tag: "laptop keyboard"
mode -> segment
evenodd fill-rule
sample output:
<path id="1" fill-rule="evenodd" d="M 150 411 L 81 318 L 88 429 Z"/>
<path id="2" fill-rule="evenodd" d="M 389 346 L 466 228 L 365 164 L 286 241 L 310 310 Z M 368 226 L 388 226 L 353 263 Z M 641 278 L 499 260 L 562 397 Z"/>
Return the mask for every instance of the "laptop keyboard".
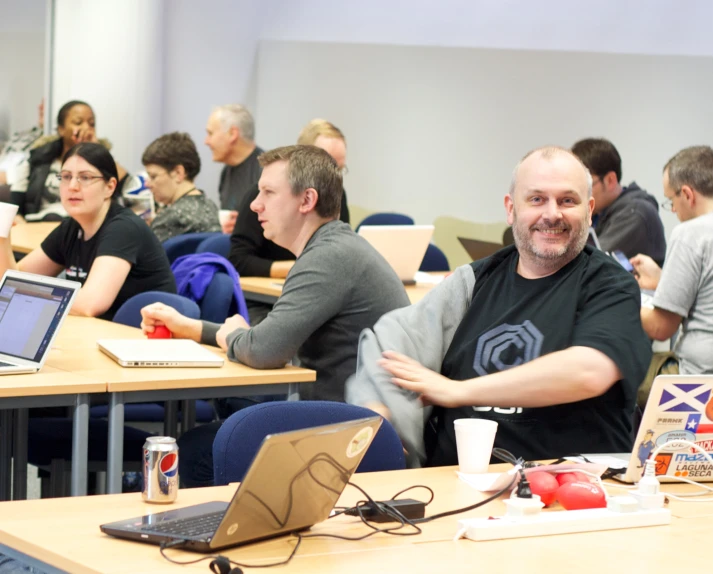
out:
<path id="1" fill-rule="evenodd" d="M 159 525 L 146 525 L 140 529 L 144 531 L 149 531 L 162 534 L 168 534 L 175 537 L 210 538 L 217 529 L 225 514 L 225 510 L 212 513 L 208 513 L 203 515 L 179 519 L 163 522 Z"/>

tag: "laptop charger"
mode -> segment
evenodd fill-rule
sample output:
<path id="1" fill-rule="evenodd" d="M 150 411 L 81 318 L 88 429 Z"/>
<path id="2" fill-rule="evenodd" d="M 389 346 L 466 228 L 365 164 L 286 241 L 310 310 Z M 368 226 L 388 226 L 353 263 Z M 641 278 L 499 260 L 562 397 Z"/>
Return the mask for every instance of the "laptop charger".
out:
<path id="1" fill-rule="evenodd" d="M 377 503 L 387 505 L 402 514 L 405 518 L 411 520 L 425 517 L 425 502 L 413 499 L 408 498 L 404 499 L 394 499 Z M 386 512 L 374 507 L 373 503 L 368 503 L 358 507 L 354 507 L 347 510 L 345 514 L 351 516 L 361 516 L 365 520 L 372 522 L 400 522 L 397 518 Z"/>

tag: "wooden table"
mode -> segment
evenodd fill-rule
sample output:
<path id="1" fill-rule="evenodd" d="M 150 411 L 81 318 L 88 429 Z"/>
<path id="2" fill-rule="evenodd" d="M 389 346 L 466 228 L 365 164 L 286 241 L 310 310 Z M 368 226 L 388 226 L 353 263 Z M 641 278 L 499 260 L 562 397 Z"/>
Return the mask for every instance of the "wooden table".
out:
<path id="1" fill-rule="evenodd" d="M 282 293 L 282 288 L 284 283 L 284 279 L 280 279 L 261 277 L 240 277 L 240 285 L 246 299 L 269 304 L 274 304 Z M 417 284 L 404 287 L 412 304 L 418 302 L 429 292 L 435 287 L 436 283 L 415 283 Z M 446 273 L 431 273 L 432 276 L 444 276 Z"/>
<path id="2" fill-rule="evenodd" d="M 121 492 L 121 481 L 123 444 L 124 404 L 134 402 L 144 402 L 186 399 L 211 398 L 290 393 L 292 384 L 310 382 L 316 380 L 316 373 L 311 370 L 289 366 L 280 369 L 258 370 L 228 360 L 220 349 L 211 346 L 211 351 L 226 358 L 224 366 L 219 368 L 123 368 L 99 350 L 96 343 L 97 339 L 127 338 L 144 338 L 139 329 L 94 318 L 69 316 L 66 320 L 47 359 L 47 365 L 92 380 L 99 380 L 105 385 L 104 390 L 109 393 L 109 421 L 107 490 L 111 493 Z"/>
<path id="3" fill-rule="evenodd" d="M 73 408 L 73 424 L 72 471 L 71 490 L 74 495 L 86 494 L 89 410 L 89 394 L 106 392 L 106 384 L 99 376 L 80 375 L 46 365 L 39 373 L 29 374 L 6 375 L 0 376 L 0 425 L 3 429 L 0 445 L 0 499 L 9 498 L 9 469 L 6 461 L 10 460 L 10 452 L 14 452 L 13 483 L 13 497 L 17 499 L 26 498 L 27 467 L 27 450 L 28 408 L 36 407 L 69 406 Z M 10 440 L 10 429 L 14 427 L 13 445 Z M 15 422 L 11 421 L 14 409 Z"/>
<path id="4" fill-rule="evenodd" d="M 358 542 L 324 538 L 305 539 L 291 564 L 278 568 L 279 572 L 296 573 L 335 572 L 353 574 L 368 572 L 506 572 L 599 573 L 612 566 L 632 572 L 671 572 L 696 567 L 704 572 L 713 513 L 710 504 L 671 502 L 672 524 L 665 526 L 485 542 L 453 541 L 459 518 L 498 515 L 504 513 L 504 504 L 499 500 L 475 511 L 444 518 L 422 525 L 423 533 L 417 536 L 403 537 L 379 534 Z M 45 572 L 67 571 L 73 573 L 184 572 L 208 572 L 208 561 L 179 568 L 162 558 L 156 546 L 115 539 L 99 532 L 100 524 L 213 500 L 229 501 L 237 485 L 181 491 L 176 502 L 168 507 L 146 504 L 135 494 L 0 503 L 0 551 L 33 561 Z M 425 484 L 434 489 L 435 499 L 427 510 L 427 515 L 472 504 L 485 497 L 456 478 L 455 467 L 435 468 L 356 475 L 352 480 L 377 499 L 388 499 L 399 490 L 415 484 Z M 234 560 L 254 564 L 272 562 L 286 557 L 293 547 L 294 537 L 289 536 L 220 552 Z M 341 516 L 316 525 L 310 531 L 355 536 L 365 534 L 369 530 L 354 518 Z M 348 486 L 340 501 L 340 505 L 350 505 L 363 496 Z M 199 558 L 198 554 L 170 550 L 174 559 L 185 560 Z M 409 493 L 412 498 L 425 499 L 426 493 L 415 490 Z M 688 490 L 691 486 L 667 486 L 663 490 Z"/>
<path id="5" fill-rule="evenodd" d="M 14 226 L 11 231 L 11 245 L 13 251 L 24 254 L 29 253 L 40 246 L 42 242 L 59 224 L 59 222 L 36 222 L 32 223 L 24 223 Z"/>

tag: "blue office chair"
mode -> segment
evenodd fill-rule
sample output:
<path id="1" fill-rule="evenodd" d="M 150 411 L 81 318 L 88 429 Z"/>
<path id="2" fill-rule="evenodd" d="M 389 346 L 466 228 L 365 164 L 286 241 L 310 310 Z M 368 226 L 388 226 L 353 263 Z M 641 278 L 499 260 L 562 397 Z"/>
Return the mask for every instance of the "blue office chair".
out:
<path id="1" fill-rule="evenodd" d="M 185 297 L 176 294 L 156 291 L 149 291 L 132 296 L 117 311 L 114 316 L 113 321 L 114 322 L 134 327 L 140 327 L 141 321 L 141 316 L 140 312 L 143 307 L 153 303 L 159 302 L 172 307 L 179 311 L 184 316 L 194 319 L 200 318 L 200 309 L 196 303 Z"/>
<path id="2" fill-rule="evenodd" d="M 145 306 L 156 302 L 160 302 L 175 308 L 182 314 L 193 319 L 200 319 L 201 311 L 196 303 L 185 297 L 170 293 L 154 291 L 148 291 L 134 296 L 129 299 L 119 308 L 114 317 L 114 322 L 134 327 L 140 327 L 141 321 L 140 310 Z M 160 422 L 164 420 L 165 412 L 163 404 L 157 403 L 138 403 L 124 405 L 125 421 L 130 422 Z M 215 412 L 211 403 L 199 399 L 196 403 L 196 421 L 201 422 L 209 422 L 215 419 Z M 108 417 L 108 405 L 97 405 L 90 408 L 90 418 L 101 419 Z"/>
<path id="3" fill-rule="evenodd" d="M 446 256 L 443 251 L 435 245 L 429 243 L 425 254 L 421 264 L 419 270 L 425 272 L 435 272 L 450 271 L 449 263 Z"/>
<path id="4" fill-rule="evenodd" d="M 217 323 L 224 323 L 227 318 L 235 314 L 237 307 L 235 303 L 233 279 L 227 273 L 216 272 L 207 288 L 204 296 L 200 303 L 200 314 L 201 319 Z"/>
<path id="5" fill-rule="evenodd" d="M 208 252 L 220 255 L 227 259 L 230 251 L 231 243 L 231 236 L 223 233 L 219 233 L 202 241 L 198 246 L 195 252 L 198 253 Z"/>
<path id="6" fill-rule="evenodd" d="M 376 213 L 368 216 L 360 222 L 355 231 L 358 232 L 359 228 L 364 225 L 370 226 L 373 225 L 414 225 L 414 220 L 409 216 L 397 213 L 388 213 Z"/>
<path id="7" fill-rule="evenodd" d="M 223 424 L 217 434 L 213 444 L 214 476 L 215 485 L 222 485 L 242 480 L 261 443 L 266 435 L 358 419 L 373 416 L 374 412 L 366 408 L 344 403 L 325 401 L 306 401 L 302 402 L 282 401 L 275 401 L 247 407 L 231 415 Z M 367 472 L 405 469 L 405 459 L 401 441 L 392 426 L 385 419 L 356 472 Z"/>
<path id="8" fill-rule="evenodd" d="M 195 253 L 199 245 L 205 240 L 218 235 L 223 235 L 219 232 L 206 232 L 202 233 L 189 233 L 173 237 L 162 243 L 168 257 L 170 263 L 181 256 Z"/>

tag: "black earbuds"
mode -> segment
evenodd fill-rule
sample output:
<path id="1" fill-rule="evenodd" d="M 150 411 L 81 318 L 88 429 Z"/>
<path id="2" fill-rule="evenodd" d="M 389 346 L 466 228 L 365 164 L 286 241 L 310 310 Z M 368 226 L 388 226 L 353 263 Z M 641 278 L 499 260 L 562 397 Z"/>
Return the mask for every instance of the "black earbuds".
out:
<path id="1" fill-rule="evenodd" d="M 219 556 L 210 562 L 210 567 L 211 571 L 215 574 L 243 574 L 242 568 L 236 567 L 231 569 L 231 564 L 229 559 L 223 556 Z"/>

